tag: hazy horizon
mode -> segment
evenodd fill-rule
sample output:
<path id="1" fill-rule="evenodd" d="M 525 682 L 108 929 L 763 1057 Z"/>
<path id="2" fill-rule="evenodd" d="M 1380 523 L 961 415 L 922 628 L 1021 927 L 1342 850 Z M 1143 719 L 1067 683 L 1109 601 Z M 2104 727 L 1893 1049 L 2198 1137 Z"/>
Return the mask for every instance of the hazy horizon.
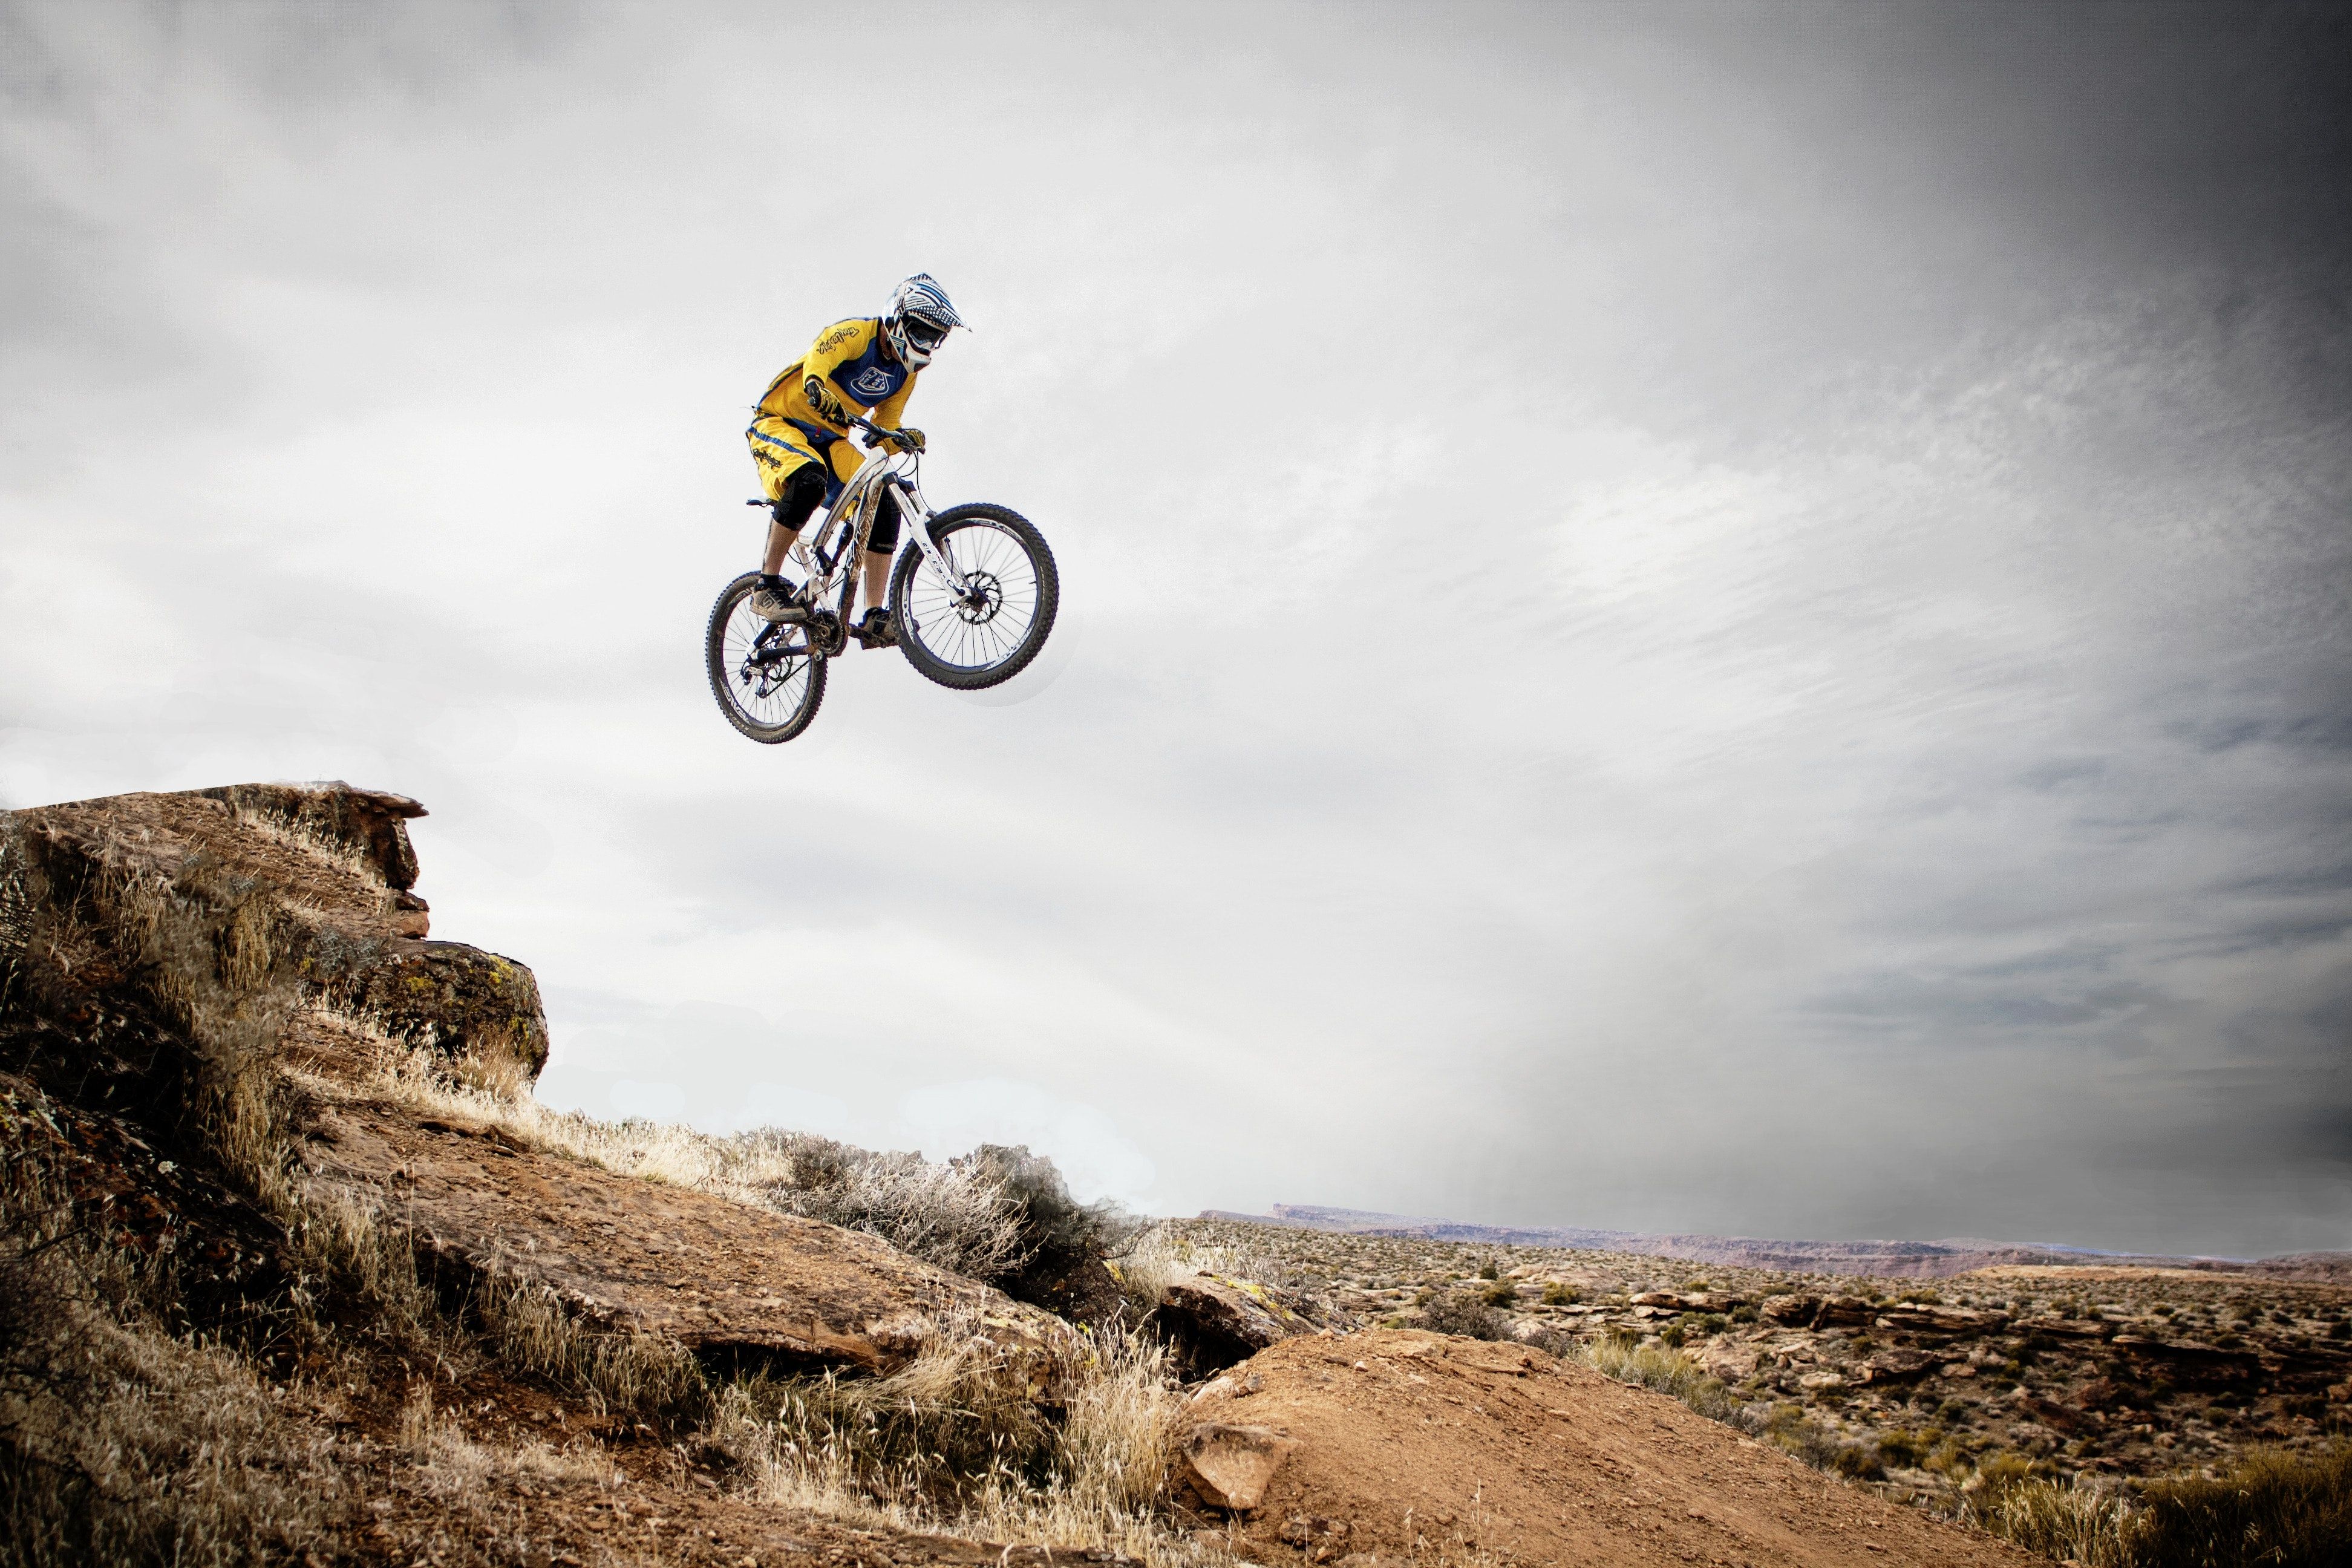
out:
<path id="1" fill-rule="evenodd" d="M 1801 1238 L 2026 1237 L 2113 1251 L 2241 1257 L 2352 1246 L 2352 25 L 2338 8 L 2286 5 L 901 5 L 881 15 L 756 5 L 0 5 L 0 805 L 262 779 L 336 777 L 410 795 L 436 934 L 515 955 L 539 973 L 553 1027 L 549 1102 L 731 1129 L 769 1121 L 944 1157 L 992 1140 L 1050 1152 L 1081 1190 L 1165 1214 L 1308 1202 L 1488 1223 Z M 995 500 L 1034 519 L 1062 562 L 1064 616 L 1040 668 L 998 694 L 951 695 L 887 657 L 848 656 L 809 735 L 769 750 L 729 731 L 702 684 L 702 616 L 758 547 L 746 409 L 814 334 L 926 269 L 969 319 L 913 397 L 933 500 Z"/>

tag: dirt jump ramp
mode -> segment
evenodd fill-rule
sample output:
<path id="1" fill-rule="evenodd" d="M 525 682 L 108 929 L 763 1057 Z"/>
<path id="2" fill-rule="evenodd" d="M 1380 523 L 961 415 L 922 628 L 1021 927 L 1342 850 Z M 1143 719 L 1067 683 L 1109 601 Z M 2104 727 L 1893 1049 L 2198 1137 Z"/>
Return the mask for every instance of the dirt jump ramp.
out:
<path id="1" fill-rule="evenodd" d="M 1255 1429 L 1287 1441 L 1255 1508 L 1234 1517 L 1236 1552 L 1259 1563 L 1431 1563 L 1608 1565 L 1714 1564 L 1748 1568 L 2021 1568 L 2041 1561 L 1990 1537 L 1889 1504 L 1657 1395 L 1523 1347 L 1407 1330 L 1288 1339 L 1232 1369 L 1196 1396 L 1188 1417 L 1199 1426 Z"/>

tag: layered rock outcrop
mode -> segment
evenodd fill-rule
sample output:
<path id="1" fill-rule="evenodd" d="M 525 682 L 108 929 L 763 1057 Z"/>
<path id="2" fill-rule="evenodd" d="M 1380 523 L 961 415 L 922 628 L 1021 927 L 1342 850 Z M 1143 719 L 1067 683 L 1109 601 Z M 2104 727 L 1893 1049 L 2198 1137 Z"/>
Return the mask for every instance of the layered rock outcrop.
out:
<path id="1" fill-rule="evenodd" d="M 709 1358 L 772 1358 L 877 1373 L 905 1363 L 941 1318 L 995 1340 L 1044 1386 L 1069 1334 L 1058 1320 L 861 1235 L 718 1194 L 621 1175 L 521 1137 L 493 1116 L 429 1110 L 398 1090 L 405 1058 L 416 1054 L 467 1084 L 525 1091 L 547 1060 L 549 1036 L 535 978 L 522 963 L 461 943 L 428 940 L 408 823 L 425 809 L 408 797 L 329 782 L 131 795 L 0 816 L 0 1101 L 12 1143 L 85 1150 L 89 1188 L 123 1187 L 123 1211 L 155 1209 L 131 1226 L 162 1242 L 221 1228 L 253 1177 L 211 1169 L 221 1121 L 267 1103 L 290 1149 L 289 1172 L 400 1226 L 436 1278 L 543 1291 L 576 1317 L 612 1329 L 660 1335 Z M 254 1217 L 241 1245 L 215 1237 L 213 1249 L 249 1260 L 266 1256 L 267 1219 Z M 153 1179 L 117 1179 L 126 1157 Z"/>

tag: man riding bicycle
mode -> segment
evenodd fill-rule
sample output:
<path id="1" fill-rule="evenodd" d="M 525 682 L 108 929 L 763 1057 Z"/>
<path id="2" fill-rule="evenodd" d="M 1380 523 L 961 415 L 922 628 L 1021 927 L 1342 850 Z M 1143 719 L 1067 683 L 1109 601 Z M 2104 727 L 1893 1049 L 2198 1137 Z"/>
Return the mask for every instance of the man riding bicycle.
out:
<path id="1" fill-rule="evenodd" d="M 821 333 L 808 353 L 777 376 L 763 395 L 746 434 L 772 515 L 758 590 L 750 602 L 751 611 L 772 623 L 796 619 L 806 613 L 794 586 L 780 574 L 787 552 L 818 505 L 832 503 L 866 459 L 845 437 L 853 416 L 869 414 L 873 424 L 893 431 L 891 447 L 922 451 L 923 433 L 900 425 L 915 381 L 950 329 L 963 325 L 943 290 L 928 274 L 919 274 L 899 283 L 881 317 L 842 320 Z M 900 517 L 895 499 L 886 489 L 872 522 L 864 573 L 865 614 L 849 630 L 868 649 L 895 643 L 887 604 L 888 574 L 898 540 Z"/>

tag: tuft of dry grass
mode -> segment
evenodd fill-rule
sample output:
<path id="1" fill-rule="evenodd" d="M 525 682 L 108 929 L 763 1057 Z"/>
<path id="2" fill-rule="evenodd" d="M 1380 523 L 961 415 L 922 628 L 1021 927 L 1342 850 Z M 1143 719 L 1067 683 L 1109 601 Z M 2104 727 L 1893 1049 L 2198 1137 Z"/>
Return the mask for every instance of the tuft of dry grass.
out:
<path id="1" fill-rule="evenodd" d="M 600 1415 L 625 1413 L 677 1421 L 698 1419 L 710 1410 L 711 1391 L 705 1373 L 686 1348 L 667 1337 L 585 1323 L 546 1285 L 492 1279 L 480 1284 L 475 1294 L 475 1307 L 498 1355 L 505 1364 L 583 1395 Z"/>
<path id="2" fill-rule="evenodd" d="M 1612 1378 L 1668 1394 L 1699 1414 L 1718 1421 L 1728 1420 L 1734 1413 L 1735 1404 L 1720 1381 L 1706 1373 L 1694 1358 L 1677 1350 L 1647 1346 L 1622 1338 L 1604 1335 L 1581 1342 L 1577 1354 L 1583 1363 Z"/>
<path id="3" fill-rule="evenodd" d="M 730 1385 L 706 1441 L 736 1461 L 751 1496 L 764 1503 L 807 1509 L 855 1523 L 954 1533 L 1012 1543 L 1115 1551 L 1168 1568 L 1226 1562 L 1215 1545 L 1180 1533 L 1167 1512 L 1182 1395 L 1171 1381 L 1165 1349 L 1113 1328 L 1080 1339 L 1055 1379 L 1065 1394 L 1059 1407 L 1042 1406 L 1033 1395 L 1028 1373 L 1006 1364 L 988 1341 L 951 1322 L 928 1341 L 912 1363 L 889 1377 L 862 1380 L 829 1376 L 782 1383 L 757 1379 Z"/>
<path id="4" fill-rule="evenodd" d="M 2084 1568 L 2138 1568 L 2144 1561 L 2134 1545 L 2133 1511 L 2121 1493 L 2078 1478 L 2073 1484 L 2038 1478 L 1981 1488 L 1964 1500 L 1964 1514 L 1969 1520 L 2032 1551 Z"/>

